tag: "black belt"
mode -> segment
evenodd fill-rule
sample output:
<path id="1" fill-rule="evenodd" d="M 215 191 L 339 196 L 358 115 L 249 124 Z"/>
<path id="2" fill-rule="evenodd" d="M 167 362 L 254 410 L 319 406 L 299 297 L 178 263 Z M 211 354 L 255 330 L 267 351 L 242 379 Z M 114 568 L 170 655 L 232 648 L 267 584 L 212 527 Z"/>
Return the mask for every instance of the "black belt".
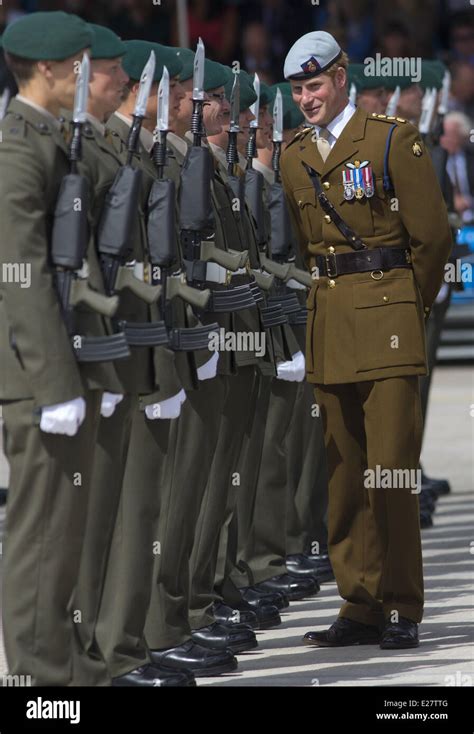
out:
<path id="1" fill-rule="evenodd" d="M 410 250 L 405 248 L 399 248 L 384 247 L 338 254 L 333 253 L 323 256 L 319 255 L 315 257 L 317 267 L 320 275 L 327 276 L 333 278 L 340 275 L 372 271 L 381 271 L 388 270 L 392 268 L 412 268 L 411 263 Z"/>

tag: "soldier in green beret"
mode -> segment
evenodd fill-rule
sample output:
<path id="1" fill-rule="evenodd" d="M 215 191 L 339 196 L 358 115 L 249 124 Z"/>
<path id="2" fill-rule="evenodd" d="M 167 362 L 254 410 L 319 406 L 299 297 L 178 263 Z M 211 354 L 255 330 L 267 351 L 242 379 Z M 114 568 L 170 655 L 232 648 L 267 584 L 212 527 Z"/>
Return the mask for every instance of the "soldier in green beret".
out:
<path id="1" fill-rule="evenodd" d="M 114 611 L 108 615 L 105 627 L 107 636 L 122 635 L 124 609 L 138 615 L 137 605 L 128 605 L 125 596 L 129 592 L 135 595 L 146 572 L 146 563 L 151 558 L 148 552 L 141 558 L 138 550 L 142 542 L 148 547 L 154 541 L 154 515 L 149 506 L 158 503 L 154 482 L 150 483 L 143 463 L 136 466 L 131 501 L 126 461 L 137 456 L 135 435 L 143 425 L 150 434 L 157 432 L 164 446 L 170 424 L 169 420 L 150 420 L 139 406 L 140 400 L 159 408 L 159 417 L 166 418 L 161 408 L 169 406 L 167 393 L 155 387 L 167 379 L 172 396 L 182 387 L 173 372 L 173 354 L 163 347 L 152 348 L 131 346 L 131 358 L 116 365 L 124 397 L 113 417 L 102 421 L 99 427 L 90 501 L 79 579 L 74 598 L 74 608 L 82 612 L 78 633 L 85 668 L 83 684 L 107 684 L 111 677 L 114 685 L 155 686 L 186 685 L 194 680 L 191 675 L 172 674 L 149 665 L 146 650 L 133 642 L 127 657 L 127 646 L 123 644 L 120 665 L 113 659 L 101 633 L 100 621 L 107 613 L 106 603 L 108 583 L 116 564 L 120 564 L 123 583 L 114 588 Z M 90 92 L 87 115 L 89 122 L 84 131 L 83 158 L 82 169 L 94 190 L 92 226 L 97 241 L 101 218 L 108 194 L 116 175 L 126 158 L 107 132 L 105 124 L 122 104 L 129 77 L 121 65 L 128 48 L 113 32 L 102 26 L 90 25 L 93 33 Z M 140 297 L 140 280 L 134 293 L 123 288 L 117 319 L 126 322 L 150 323 L 158 318 L 151 305 Z M 137 212 L 132 230 L 133 254 L 139 263 L 147 259 L 147 252 L 140 212 Z M 124 549 L 113 533 L 118 511 L 123 520 L 129 545 Z M 163 453 L 155 445 L 149 455 L 156 477 L 163 462 Z M 137 537 L 134 533 L 134 518 L 141 526 Z M 134 615 L 128 625 L 130 635 L 135 619 Z M 142 639 L 143 623 L 135 637 Z M 145 576 L 145 590 L 149 589 L 149 578 Z M 143 291 L 146 296 L 150 286 L 144 285 Z M 156 116 L 156 87 L 154 101 Z"/>
<path id="2" fill-rule="evenodd" d="M 308 382 L 298 384 L 297 397 L 287 440 L 287 487 L 288 491 L 286 513 L 286 565 L 290 574 L 299 577 L 315 577 L 319 582 L 333 577 L 327 552 L 327 472 L 322 423 L 314 408 L 314 394 Z M 304 117 L 290 95 L 282 93 L 283 109 L 283 138 L 282 151 L 290 143 L 304 122 Z M 258 157 L 253 165 L 264 174 L 268 186 L 275 182 L 272 166 L 273 147 L 258 149 Z M 305 327 L 293 327 L 303 355 L 305 351 Z M 305 266 L 295 240 L 292 252 L 298 267 L 304 270 Z M 302 306 L 306 304 L 307 291 L 301 286 L 295 292 Z M 275 84 L 270 88 L 272 105 L 278 88 L 287 89 L 286 84 Z"/>
<path id="3" fill-rule="evenodd" d="M 229 474 L 228 464 L 233 456 L 229 453 L 230 413 L 230 396 L 236 365 L 234 351 L 225 350 L 220 353 L 216 379 L 201 381 L 199 390 L 190 396 L 183 409 L 175 445 L 175 455 L 167 514 L 160 515 L 159 534 L 162 545 L 162 557 L 168 560 L 158 564 L 145 633 L 154 658 L 166 664 L 181 665 L 187 659 L 192 661 L 191 669 L 198 675 L 213 675 L 232 670 L 236 663 L 235 659 L 229 659 L 225 649 L 239 651 L 257 646 L 255 636 L 249 628 L 230 628 L 215 622 L 214 616 L 203 609 L 190 610 L 193 542 L 207 542 L 208 532 L 216 532 L 212 522 L 214 508 L 208 498 L 215 495 L 231 478 L 226 479 L 221 472 Z M 192 105 L 194 53 L 186 49 L 177 49 L 177 55 L 184 65 L 179 77 L 186 96 L 181 105 L 176 126 L 168 138 L 177 160 L 183 162 L 190 144 L 189 133 Z M 210 134 L 221 129 L 225 104 L 223 84 L 225 77 L 221 64 L 205 59 L 203 89 L 206 97 L 203 120 L 206 133 Z M 215 175 L 211 193 L 213 211 L 216 223 L 214 246 L 223 252 L 239 249 L 234 227 L 231 198 Z M 206 266 L 206 287 L 212 290 L 228 287 L 221 278 L 226 269 L 217 263 L 222 257 L 216 252 L 216 259 Z M 234 321 L 236 313 L 215 313 L 211 311 L 202 315 L 204 321 L 217 322 L 225 334 L 235 332 Z M 225 279 L 234 286 L 240 278 L 229 270 Z M 175 540 L 178 532 L 182 541 L 177 551 Z M 239 433 L 240 419 L 236 415 L 235 431 Z"/>
<path id="4" fill-rule="evenodd" d="M 30 677 L 32 686 L 77 686 L 83 673 L 81 657 L 72 665 L 71 655 L 76 652 L 75 629 L 69 606 L 78 575 L 100 410 L 107 411 L 101 392 L 120 393 L 120 384 L 111 363 L 78 363 L 63 316 L 50 255 L 51 229 L 62 178 L 69 172 L 68 151 L 57 120 L 61 108 L 73 109 L 77 73 L 83 53 L 92 43 L 92 31 L 79 17 L 61 12 L 29 14 L 7 28 L 2 39 L 5 58 L 17 82 L 20 94 L 12 100 L 1 126 L 0 165 L 1 248 L 3 265 L 22 263 L 28 275 L 27 287 L 5 276 L 0 283 L 0 317 L 3 350 L 0 385 L 6 434 L 5 448 L 11 471 L 4 554 L 3 579 L 3 631 L 10 674 Z M 75 309 L 75 331 L 82 336 L 105 336 L 110 328 L 102 316 L 86 307 Z M 97 291 L 104 292 L 99 266 L 91 239 L 87 254 L 90 284 Z"/>
<path id="5" fill-rule="evenodd" d="M 368 112 L 380 114 L 385 112 L 390 95 L 386 87 L 385 77 L 374 75 L 369 75 L 365 74 L 366 68 L 363 64 L 350 63 L 348 70 L 348 87 L 350 92 L 353 83 L 356 89 L 356 104 Z"/>

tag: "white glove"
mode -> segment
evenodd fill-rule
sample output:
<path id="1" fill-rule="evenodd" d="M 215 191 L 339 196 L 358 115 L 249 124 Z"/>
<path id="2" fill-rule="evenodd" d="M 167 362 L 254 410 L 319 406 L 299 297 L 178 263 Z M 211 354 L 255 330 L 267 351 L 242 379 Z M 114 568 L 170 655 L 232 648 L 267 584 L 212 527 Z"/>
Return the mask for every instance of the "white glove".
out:
<path id="1" fill-rule="evenodd" d="M 286 362 L 279 362 L 277 365 L 277 379 L 287 381 L 291 381 L 291 382 L 295 381 L 295 371 L 293 365 L 293 361 L 288 361 Z"/>
<path id="2" fill-rule="evenodd" d="M 306 372 L 305 367 L 305 360 L 304 356 L 302 352 L 297 352 L 293 357 L 293 365 L 295 373 L 295 381 L 300 382 L 304 381 Z"/>
<path id="3" fill-rule="evenodd" d="M 124 396 L 120 394 L 116 394 L 107 392 L 104 392 L 102 398 L 100 412 L 103 418 L 107 418 L 112 416 L 114 412 L 117 405 L 122 401 Z"/>
<path id="4" fill-rule="evenodd" d="M 210 360 L 201 366 L 197 368 L 197 375 L 199 380 L 202 381 L 212 379 L 216 376 L 217 372 L 217 366 L 219 358 L 219 353 L 214 352 Z"/>
<path id="5" fill-rule="evenodd" d="M 84 398 L 80 397 L 70 401 L 50 406 L 43 407 L 41 411 L 40 429 L 44 432 L 48 433 L 72 436 L 76 434 L 86 415 L 86 404 Z"/>
<path id="6" fill-rule="evenodd" d="M 178 394 L 161 402 L 152 404 L 145 407 L 145 412 L 146 416 L 149 420 L 164 419 L 176 419 L 180 414 L 182 405 L 186 399 L 186 394 L 184 390 L 181 390 Z"/>

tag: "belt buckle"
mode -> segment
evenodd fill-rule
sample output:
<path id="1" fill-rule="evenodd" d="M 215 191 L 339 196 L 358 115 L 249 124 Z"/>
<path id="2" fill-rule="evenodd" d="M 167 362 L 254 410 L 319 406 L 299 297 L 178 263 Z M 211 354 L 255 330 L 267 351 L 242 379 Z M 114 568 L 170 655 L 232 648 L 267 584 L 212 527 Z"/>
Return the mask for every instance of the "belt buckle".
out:
<path id="1" fill-rule="evenodd" d="M 336 257 L 335 253 L 331 253 L 324 256 L 325 257 L 327 274 L 328 277 L 333 278 L 337 276 L 337 264 Z M 332 269 L 332 265 L 330 263 L 330 258 L 334 259 L 333 260 L 334 269 Z"/>
<path id="2" fill-rule="evenodd" d="M 227 270 L 226 273 L 226 278 L 225 283 L 226 285 L 230 285 L 232 278 L 232 272 L 231 270 Z"/>

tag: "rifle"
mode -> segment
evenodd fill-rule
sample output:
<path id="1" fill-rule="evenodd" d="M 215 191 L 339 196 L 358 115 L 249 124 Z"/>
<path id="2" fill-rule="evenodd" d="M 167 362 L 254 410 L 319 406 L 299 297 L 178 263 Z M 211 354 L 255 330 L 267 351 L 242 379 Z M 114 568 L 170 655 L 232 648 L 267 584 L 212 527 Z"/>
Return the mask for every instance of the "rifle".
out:
<path id="1" fill-rule="evenodd" d="M 269 298 L 268 303 L 279 303 L 292 324 L 300 325 L 306 323 L 306 308 L 302 308 L 293 289 L 304 289 L 312 286 L 312 279 L 310 274 L 296 267 L 295 257 L 291 255 L 293 236 L 287 203 L 281 180 L 280 169 L 281 147 L 283 139 L 283 102 L 281 92 L 278 88 L 276 95 L 273 112 L 273 147 L 272 166 L 274 173 L 275 181 L 270 187 L 268 203 L 271 222 L 270 248 L 271 261 L 264 254 L 261 260 L 262 264 L 266 271 L 272 273 L 275 277 L 274 295 Z"/>
<path id="2" fill-rule="evenodd" d="M 211 266 L 218 266 L 229 271 L 225 277 L 226 283 L 231 272 L 243 267 L 247 260 L 247 253 L 233 253 L 217 248 L 214 243 L 215 223 L 212 208 L 212 184 L 214 173 L 213 160 L 209 148 L 201 146 L 204 133 L 203 123 L 205 51 L 203 41 L 199 39 L 194 62 L 193 89 L 193 113 L 191 123 L 191 131 L 193 135 L 193 145 L 188 150 L 181 172 L 180 201 L 180 232 L 185 265 L 188 282 L 201 289 Z M 208 311 L 221 313 L 242 310 L 255 304 L 252 294 L 248 284 L 224 290 L 212 290 L 208 307 Z"/>
<path id="3" fill-rule="evenodd" d="M 157 301 L 161 293 L 161 287 L 147 283 L 138 275 L 144 265 L 131 259 L 133 251 L 132 227 L 137 214 L 142 176 L 142 169 L 133 167 L 133 158 L 139 149 L 139 137 L 155 72 L 155 55 L 152 51 L 140 77 L 140 85 L 127 142 L 127 160 L 125 165 L 120 167 L 108 192 L 98 228 L 98 249 L 107 292 L 111 294 L 128 289 L 150 306 Z M 129 345 L 148 347 L 164 346 L 169 343 L 164 322 L 120 322 L 120 327 L 124 328 Z"/>
<path id="4" fill-rule="evenodd" d="M 211 295 L 209 290 L 199 290 L 189 287 L 186 283 L 184 273 L 175 274 L 177 259 L 177 236 L 175 210 L 176 192 L 174 181 L 164 178 L 164 171 L 167 161 L 166 142 L 169 129 L 169 72 L 165 65 L 159 87 L 158 98 L 157 123 L 155 134 L 155 144 L 153 150 L 153 160 L 156 166 L 157 178 L 154 182 L 149 195 L 147 228 L 152 276 L 152 282 L 161 286 L 161 304 L 171 348 L 177 351 L 192 351 L 208 348 L 209 333 L 219 327 L 217 324 L 185 329 L 174 327 L 172 315 L 171 302 L 173 298 L 178 297 L 199 309 L 205 309 Z"/>
<path id="5" fill-rule="evenodd" d="M 95 362 L 126 358 L 130 353 L 123 333 L 102 337 L 83 337 L 75 334 L 76 313 L 74 308 L 82 303 L 101 315 L 112 318 L 118 308 L 118 298 L 105 296 L 91 289 L 88 283 L 88 267 L 86 258 L 89 235 L 88 216 L 90 194 L 88 180 L 78 173 L 78 164 L 82 158 L 82 131 L 86 118 L 87 97 L 90 72 L 90 62 L 88 56 L 84 54 L 77 80 L 73 116 L 73 134 L 69 149 L 70 172 L 62 179 L 60 190 L 55 210 L 52 232 L 51 259 L 54 269 L 54 280 L 60 302 L 64 320 L 79 362 Z"/>

